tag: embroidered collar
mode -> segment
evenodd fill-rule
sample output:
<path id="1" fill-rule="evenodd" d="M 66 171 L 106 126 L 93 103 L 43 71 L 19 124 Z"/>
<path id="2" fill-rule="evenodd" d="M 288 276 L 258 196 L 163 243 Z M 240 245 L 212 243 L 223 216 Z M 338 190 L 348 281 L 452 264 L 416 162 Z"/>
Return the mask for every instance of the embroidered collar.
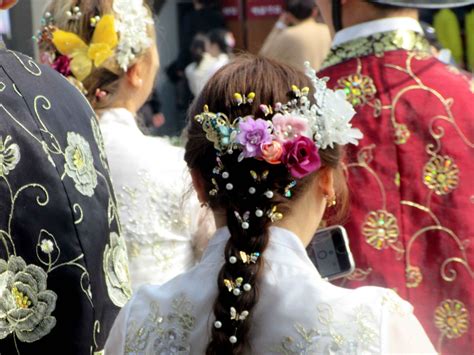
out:
<path id="1" fill-rule="evenodd" d="M 286 229 L 274 226 L 270 226 L 270 237 L 269 244 L 263 255 L 267 262 L 296 264 L 302 266 L 311 270 L 317 278 L 321 277 L 309 258 L 302 242 L 294 233 Z M 208 246 L 202 258 L 202 262 L 215 262 L 222 259 L 224 247 L 230 236 L 229 231 L 227 227 L 222 227 L 217 230 L 211 240 L 209 241 Z"/>
<path id="2" fill-rule="evenodd" d="M 397 50 L 416 51 L 431 54 L 430 49 L 430 45 L 426 38 L 421 33 L 410 30 L 394 30 L 396 31 L 381 32 L 365 37 L 355 39 L 344 43 L 338 46 L 333 46 L 322 65 L 322 69 L 335 65 L 352 58 L 374 55 L 380 57 L 386 52 Z"/>
<path id="3" fill-rule="evenodd" d="M 396 17 L 392 18 L 387 18 L 370 21 L 345 28 L 337 32 L 332 43 L 332 48 L 353 40 L 370 36 L 378 33 L 402 30 L 412 31 L 423 34 L 423 30 L 419 22 L 413 18 L 405 17 Z"/>
<path id="4" fill-rule="evenodd" d="M 132 133 L 134 131 L 138 133 L 142 134 L 139 128 L 135 118 L 131 112 L 124 108 L 109 108 L 111 109 L 102 110 L 100 113 L 100 120 L 102 124 L 118 123 L 118 124 L 130 127 Z"/>

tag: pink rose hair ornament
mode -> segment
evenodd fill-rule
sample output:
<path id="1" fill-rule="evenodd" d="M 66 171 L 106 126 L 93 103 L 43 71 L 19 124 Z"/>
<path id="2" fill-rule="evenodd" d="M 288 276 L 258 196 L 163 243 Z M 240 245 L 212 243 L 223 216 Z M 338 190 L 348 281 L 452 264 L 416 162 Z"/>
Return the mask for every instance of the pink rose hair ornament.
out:
<path id="1" fill-rule="evenodd" d="M 231 122 L 225 114 L 210 112 L 206 104 L 203 112 L 195 117 L 196 121 L 201 124 L 208 140 L 212 142 L 219 155 L 231 154 L 236 150 L 240 151 L 238 161 L 245 159 L 255 159 L 264 160 L 270 164 L 284 164 L 296 181 L 318 170 L 321 166 L 321 160 L 318 153 L 319 149 L 333 148 L 335 144 L 340 145 L 353 144 L 357 145 L 362 136 L 360 130 L 352 127 L 351 120 L 355 113 L 353 107 L 346 99 L 345 93 L 341 90 L 335 91 L 327 88 L 327 78 L 319 79 L 314 71 L 306 61 L 306 73 L 313 83 L 313 94 L 315 103 L 311 103 L 308 97 L 311 91 L 309 87 L 300 88 L 292 84 L 291 90 L 295 98 L 285 104 L 277 103 L 273 106 L 261 103 L 258 109 L 263 112 L 265 116 L 273 115 L 271 121 L 251 116 L 239 117 Z M 254 102 L 256 95 L 253 91 L 246 95 L 235 93 L 233 98 L 236 105 Z"/>

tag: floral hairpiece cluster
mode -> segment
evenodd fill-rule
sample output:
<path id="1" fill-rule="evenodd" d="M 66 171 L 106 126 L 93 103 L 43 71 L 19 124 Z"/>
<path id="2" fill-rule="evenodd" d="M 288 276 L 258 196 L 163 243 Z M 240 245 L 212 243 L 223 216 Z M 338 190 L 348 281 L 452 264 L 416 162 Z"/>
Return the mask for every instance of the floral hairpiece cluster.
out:
<path id="1" fill-rule="evenodd" d="M 55 20 L 50 12 L 46 12 L 42 20 L 42 29 L 35 38 L 40 46 L 44 51 L 41 60 L 44 64 L 48 64 L 65 76 L 72 77 L 81 82 L 87 78 L 95 67 L 115 68 L 119 67 L 126 72 L 135 58 L 152 44 L 148 28 L 153 22 L 142 0 L 114 0 L 113 5 L 113 13 L 96 16 L 90 18 L 90 25 L 94 30 L 90 43 L 86 43 L 83 39 L 73 32 L 64 31 L 56 27 Z M 67 17 L 72 21 L 78 21 L 83 15 L 78 6 L 67 12 Z"/>
<path id="2" fill-rule="evenodd" d="M 321 162 L 318 150 L 349 143 L 357 145 L 362 136 L 360 130 L 353 128 L 350 122 L 355 113 L 351 105 L 346 99 L 344 91 L 334 91 L 327 88 L 326 79 L 319 79 L 309 63 L 305 63 L 307 69 L 306 73 L 313 83 L 315 104 L 312 104 L 308 97 L 310 91 L 309 87 L 299 88 L 293 84 L 291 88 L 295 98 L 285 104 L 277 103 L 273 106 L 262 104 L 258 107 L 264 116 L 273 115 L 271 121 L 253 116 L 240 117 L 231 122 L 225 114 L 210 112 L 208 106 L 204 105 L 204 111 L 195 117 L 196 121 L 201 124 L 208 140 L 212 142 L 219 154 L 233 153 L 236 149 L 240 151 L 238 160 L 253 158 L 265 161 L 270 164 L 284 164 L 295 179 L 301 179 L 320 168 Z M 245 102 L 241 99 L 250 97 L 252 102 L 257 94 L 252 92 L 247 95 L 234 94 L 235 103 L 239 105 Z"/>

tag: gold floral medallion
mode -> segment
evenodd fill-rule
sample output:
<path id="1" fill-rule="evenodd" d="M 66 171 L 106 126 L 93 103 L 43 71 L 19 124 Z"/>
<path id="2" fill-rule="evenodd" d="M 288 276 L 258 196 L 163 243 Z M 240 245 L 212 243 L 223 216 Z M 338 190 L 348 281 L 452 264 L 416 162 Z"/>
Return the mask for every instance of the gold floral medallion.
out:
<path id="1" fill-rule="evenodd" d="M 348 101 L 352 103 L 353 106 L 365 105 L 369 101 L 374 98 L 374 96 L 377 91 L 372 79 L 368 76 L 357 73 L 357 74 L 350 75 L 339 79 L 337 89 L 342 89 L 346 94 Z"/>
<path id="2" fill-rule="evenodd" d="M 452 158 L 448 156 L 444 156 L 436 155 L 430 159 L 424 168 L 424 182 L 427 187 L 432 190 L 438 195 L 444 195 L 449 193 L 457 187 L 459 182 L 459 169 Z"/>
<path id="3" fill-rule="evenodd" d="M 450 339 L 454 339 L 463 336 L 467 331 L 469 327 L 469 313 L 465 306 L 461 301 L 448 299 L 440 303 L 440 304 L 436 309 L 434 319 L 436 327 L 438 328 L 443 335 Z"/>
<path id="4" fill-rule="evenodd" d="M 395 144 L 400 145 L 404 144 L 407 142 L 410 137 L 411 133 L 405 124 L 396 123 L 394 127 L 395 129 Z"/>
<path id="5" fill-rule="evenodd" d="M 407 288 L 415 288 L 419 286 L 423 279 L 423 276 L 421 272 L 419 267 L 415 266 L 408 266 L 406 269 L 406 284 Z"/>
<path id="6" fill-rule="evenodd" d="M 381 250 L 386 248 L 397 242 L 399 235 L 399 230 L 396 217 L 388 211 L 382 210 L 377 211 L 373 211 L 368 214 L 364 223 L 362 232 L 366 239 L 366 242 L 376 249 Z"/>

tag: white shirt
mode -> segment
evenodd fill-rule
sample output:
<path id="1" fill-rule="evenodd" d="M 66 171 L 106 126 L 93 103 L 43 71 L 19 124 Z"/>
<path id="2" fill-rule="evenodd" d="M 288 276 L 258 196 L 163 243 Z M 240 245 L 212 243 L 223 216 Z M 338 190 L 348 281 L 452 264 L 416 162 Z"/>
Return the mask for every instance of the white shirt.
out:
<path id="1" fill-rule="evenodd" d="M 193 232 L 197 227 L 192 216 L 198 214 L 199 206 L 194 194 L 187 200 L 183 197 L 191 185 L 184 159 L 184 149 L 171 145 L 166 139 L 146 136 L 140 131 L 132 113 L 123 108 L 105 110 L 100 116 L 100 126 L 110 167 L 110 171 L 118 202 L 123 235 L 126 241 L 129 255 L 131 280 L 133 290 L 146 283 L 161 284 L 192 267 L 195 263 L 193 248 Z"/>
<path id="2" fill-rule="evenodd" d="M 261 280 L 259 301 L 250 314 L 252 323 L 250 333 L 251 354 L 351 354 L 355 355 L 374 354 L 437 354 L 422 327 L 412 312 L 414 308 L 396 295 L 394 291 L 376 287 L 367 287 L 351 290 L 335 286 L 322 279 L 308 257 L 300 239 L 290 231 L 271 226 L 269 244 L 263 255 L 265 262 Z M 106 346 L 106 354 L 204 354 L 214 319 L 212 306 L 217 293 L 216 282 L 218 273 L 223 263 L 224 248 L 229 236 L 228 228 L 220 228 L 210 242 L 200 264 L 161 287 L 149 286 L 141 288 L 121 311 L 112 328 Z"/>
<path id="3" fill-rule="evenodd" d="M 209 73 L 212 68 L 217 64 L 218 58 L 213 57 L 208 53 L 204 53 L 201 62 L 198 64 L 195 62 L 189 64 L 185 69 L 185 73 L 190 89 L 194 96 L 198 96 L 202 89 L 207 82 L 209 78 Z"/>
<path id="4" fill-rule="evenodd" d="M 420 33 L 423 33 L 423 29 L 418 21 L 412 18 L 406 17 L 396 17 L 392 18 L 387 18 L 366 22 L 345 28 L 336 33 L 331 46 L 338 46 L 349 41 L 370 36 L 377 33 L 399 30 L 409 30 Z"/>

